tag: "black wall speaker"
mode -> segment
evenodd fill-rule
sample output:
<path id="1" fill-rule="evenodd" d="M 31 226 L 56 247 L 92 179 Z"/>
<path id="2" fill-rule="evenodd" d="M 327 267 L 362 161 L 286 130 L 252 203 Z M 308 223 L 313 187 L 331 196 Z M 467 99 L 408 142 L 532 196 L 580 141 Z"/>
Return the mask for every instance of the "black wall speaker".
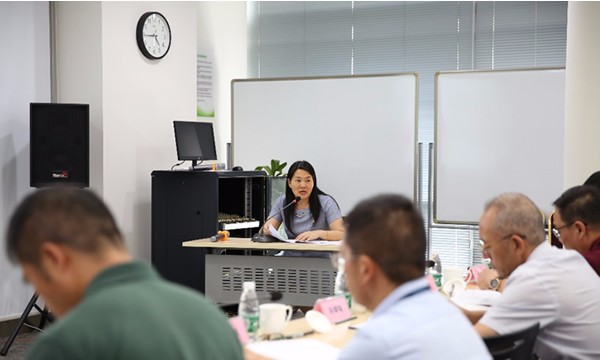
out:
<path id="1" fill-rule="evenodd" d="M 30 103 L 30 186 L 36 188 L 62 184 L 83 187 L 89 187 L 89 104 Z"/>

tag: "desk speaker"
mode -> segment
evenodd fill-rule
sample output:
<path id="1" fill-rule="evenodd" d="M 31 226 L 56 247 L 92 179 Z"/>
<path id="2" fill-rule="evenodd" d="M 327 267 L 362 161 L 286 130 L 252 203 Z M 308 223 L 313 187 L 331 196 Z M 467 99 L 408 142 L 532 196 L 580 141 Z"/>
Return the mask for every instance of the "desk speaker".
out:
<path id="1" fill-rule="evenodd" d="M 30 103 L 30 186 L 36 188 L 62 184 L 80 187 L 89 187 L 89 104 Z"/>

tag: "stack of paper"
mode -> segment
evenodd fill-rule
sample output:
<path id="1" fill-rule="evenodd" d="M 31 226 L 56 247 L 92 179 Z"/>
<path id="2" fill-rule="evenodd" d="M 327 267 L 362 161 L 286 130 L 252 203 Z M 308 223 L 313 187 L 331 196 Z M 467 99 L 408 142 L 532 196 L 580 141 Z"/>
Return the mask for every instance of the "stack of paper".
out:
<path id="1" fill-rule="evenodd" d="M 468 310 L 486 310 L 490 306 L 494 304 L 500 297 L 501 293 L 496 291 L 490 290 L 467 290 L 456 293 L 451 299 L 455 304 Z"/>
<path id="2" fill-rule="evenodd" d="M 313 339 L 293 339 L 289 340 L 264 341 L 248 344 L 246 348 L 260 355 L 277 360 L 288 360 L 321 359 L 319 360 L 337 359 L 340 353 L 339 349 L 320 341 Z"/>

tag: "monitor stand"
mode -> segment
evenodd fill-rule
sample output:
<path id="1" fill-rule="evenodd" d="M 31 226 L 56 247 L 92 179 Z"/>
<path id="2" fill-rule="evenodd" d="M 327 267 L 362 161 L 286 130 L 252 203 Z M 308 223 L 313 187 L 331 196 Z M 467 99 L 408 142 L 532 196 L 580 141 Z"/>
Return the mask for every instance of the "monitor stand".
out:
<path id="1" fill-rule="evenodd" d="M 213 169 L 213 164 L 201 164 L 203 163 L 198 164 L 197 160 L 192 160 L 192 165 L 190 168 L 191 171 L 212 171 Z"/>

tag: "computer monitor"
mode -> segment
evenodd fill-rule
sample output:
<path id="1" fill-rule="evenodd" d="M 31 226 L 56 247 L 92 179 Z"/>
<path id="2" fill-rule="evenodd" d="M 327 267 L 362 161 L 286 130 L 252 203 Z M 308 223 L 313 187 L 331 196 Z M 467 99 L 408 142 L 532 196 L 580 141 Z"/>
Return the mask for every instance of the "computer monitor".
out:
<path id="1" fill-rule="evenodd" d="M 198 161 L 211 160 L 217 160 L 216 147 L 214 137 L 213 124 L 209 123 L 192 121 L 173 121 L 178 159 L 182 161 L 188 160 L 192 160 L 194 167 Z"/>

